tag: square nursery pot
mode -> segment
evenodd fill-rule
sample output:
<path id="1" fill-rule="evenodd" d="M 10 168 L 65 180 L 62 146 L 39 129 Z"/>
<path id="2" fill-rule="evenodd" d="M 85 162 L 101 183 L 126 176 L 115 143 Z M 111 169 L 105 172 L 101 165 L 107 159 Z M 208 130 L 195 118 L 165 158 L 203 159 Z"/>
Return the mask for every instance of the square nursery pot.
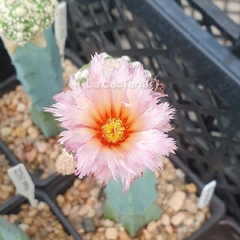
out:
<path id="1" fill-rule="evenodd" d="M 50 184 L 54 179 L 58 178 L 65 179 L 65 177 L 57 175 L 57 173 L 54 173 L 45 178 L 41 179 L 39 178 L 39 174 L 31 173 L 30 171 L 30 175 L 33 180 L 34 184 L 38 187 L 44 187 Z M 0 97 L 5 93 L 9 92 L 14 89 L 15 89 L 16 86 L 20 85 L 20 82 L 17 80 L 15 75 L 11 77 L 10 77 L 1 83 L 0 84 Z M 6 145 L 0 138 L 0 151 L 4 153 L 12 166 L 19 164 L 21 162 Z M 65 51 L 65 58 L 71 60 L 75 66 L 79 67 L 80 68 L 83 64 L 83 63 L 74 53 L 67 49 Z"/>
<path id="2" fill-rule="evenodd" d="M 80 239 L 79 237 L 71 225 L 55 204 L 44 191 L 37 189 L 35 192 L 35 197 L 38 201 L 45 202 L 50 208 L 51 212 L 55 215 L 57 219 L 62 225 L 64 229 L 67 234 L 72 236 L 75 239 Z M 27 199 L 19 195 L 14 196 L 16 197 L 11 198 L 11 199 L 0 206 L 0 214 L 2 215 L 7 214 L 5 215 L 13 214 L 17 214 L 20 210 L 20 206 L 23 204 L 28 204 L 28 203 Z M 44 217 L 42 220 L 44 221 Z M 30 223 L 29 226 L 31 226 Z"/>
<path id="3" fill-rule="evenodd" d="M 221 201 L 214 193 L 214 195 L 210 204 L 210 209 L 211 217 L 202 225 L 200 229 L 195 232 L 189 237 L 188 236 L 187 240 L 195 240 L 204 233 L 222 219 L 225 213 L 225 205 L 223 201 Z M 56 197 L 60 194 L 64 194 L 73 184 L 73 183 L 76 178 L 75 176 L 71 176 L 67 181 L 62 181 L 61 179 L 57 179 L 55 182 L 48 186 L 46 190 L 49 194 L 50 197 L 57 206 L 57 204 Z M 186 175 L 185 181 L 188 183 L 192 182 L 196 185 L 198 189 L 197 194 L 199 196 L 204 185 L 203 184 L 195 174 L 185 165 L 182 162 L 179 158 L 173 155 L 170 158 L 171 162 L 174 164 L 175 168 L 180 168 Z M 79 234 L 75 239 L 78 240 L 82 239 L 81 238 Z M 99 195 L 102 195 L 102 191 L 100 191 Z M 90 191 L 90 189 L 87 190 Z"/>
<path id="4" fill-rule="evenodd" d="M 214 226 L 207 231 L 201 236 L 196 240 L 240 240 L 240 225 L 232 219 L 227 217 L 225 218 L 219 222 Z"/>

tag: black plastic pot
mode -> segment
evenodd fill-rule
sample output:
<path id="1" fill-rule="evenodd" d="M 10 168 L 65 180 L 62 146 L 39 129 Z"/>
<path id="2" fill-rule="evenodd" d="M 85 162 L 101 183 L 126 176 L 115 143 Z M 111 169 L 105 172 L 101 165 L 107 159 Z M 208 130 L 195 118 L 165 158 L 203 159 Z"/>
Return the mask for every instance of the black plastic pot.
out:
<path id="1" fill-rule="evenodd" d="M 56 174 L 58 173 L 54 173 L 46 178 L 42 179 L 41 179 L 36 175 L 32 173 L 30 173 L 30 175 L 33 180 L 34 184 L 38 187 L 45 187 L 47 186 L 56 179 L 60 178 L 63 182 L 64 181 L 68 178 L 58 175 Z M 16 86 L 20 84 L 18 80 L 17 81 L 16 76 L 12 76 L 4 81 L 0 84 L 0 97 L 5 93 L 15 89 Z M 3 143 L 0 138 L 0 151 L 2 151 L 6 156 L 12 166 L 14 166 L 20 163 L 20 161 L 4 143 Z M 78 67 L 82 67 L 83 63 L 74 53 L 67 49 L 66 49 L 65 53 L 65 57 L 73 62 L 73 64 L 77 66 Z"/>
<path id="2" fill-rule="evenodd" d="M 2 42 L 0 38 L 0 64 L 1 68 L 0 75 L 0 84 L 6 79 L 12 75 L 15 74 L 15 70 L 11 63 L 10 57 L 9 56 L 7 52 L 4 47 L 3 43 Z"/>
<path id="3" fill-rule="evenodd" d="M 67 233 L 72 236 L 76 239 L 81 240 L 77 233 L 72 226 L 65 217 L 56 205 L 48 196 L 44 191 L 37 189 L 36 188 L 35 195 L 36 199 L 37 199 L 46 203 L 50 208 L 59 221 L 63 226 Z M 18 213 L 21 205 L 28 202 L 25 198 L 19 195 L 17 195 L 11 199 L 7 202 L 0 206 L 0 214 L 5 214 Z"/>
<path id="4" fill-rule="evenodd" d="M 207 231 L 201 236 L 196 240 L 240 240 L 240 227 L 233 219 L 229 218 L 226 218 L 222 220 L 216 225 Z"/>
<path id="5" fill-rule="evenodd" d="M 187 240 L 195 240 L 200 236 L 206 231 L 212 227 L 219 221 L 222 219 L 225 213 L 225 205 L 215 194 L 210 204 L 210 206 L 211 218 L 202 225 L 200 229 L 192 234 Z M 54 202 L 56 204 L 57 204 L 56 197 L 60 194 L 64 194 L 72 185 L 76 177 L 74 176 L 73 176 L 66 181 L 62 181 L 59 179 L 56 181 L 51 185 L 49 187 L 48 191 L 49 195 Z M 172 162 L 176 168 L 180 168 L 186 175 L 186 181 L 195 183 L 198 188 L 198 194 L 200 194 L 203 186 L 203 184 L 195 174 L 187 167 L 181 162 L 179 158 L 174 155 L 173 154 L 170 158 Z"/>

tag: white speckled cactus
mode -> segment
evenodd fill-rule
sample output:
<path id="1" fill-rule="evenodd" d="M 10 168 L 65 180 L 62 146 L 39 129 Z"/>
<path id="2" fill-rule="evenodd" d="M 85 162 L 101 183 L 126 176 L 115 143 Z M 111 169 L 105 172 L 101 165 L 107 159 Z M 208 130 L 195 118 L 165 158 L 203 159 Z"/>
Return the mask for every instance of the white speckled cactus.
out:
<path id="1" fill-rule="evenodd" d="M 46 28 L 50 27 L 54 19 L 56 11 L 57 1 L 55 0 L 0 0 L 0 34 L 4 35 L 7 39 L 11 40 L 18 45 L 22 46 L 28 42 L 32 37 L 39 33 L 43 32 Z"/>
<path id="2" fill-rule="evenodd" d="M 25 91 L 30 97 L 33 103 L 31 113 L 33 121 L 41 130 L 45 137 L 55 136 L 60 130 L 52 116 L 52 115 L 43 111 L 43 107 L 47 107 L 53 103 L 52 97 L 63 89 L 62 70 L 60 57 L 57 45 L 52 30 L 51 25 L 54 20 L 58 2 L 55 0 L 0 0 L 0 35 L 2 36 L 5 46 L 9 53 L 17 72 L 17 77 L 21 82 Z"/>

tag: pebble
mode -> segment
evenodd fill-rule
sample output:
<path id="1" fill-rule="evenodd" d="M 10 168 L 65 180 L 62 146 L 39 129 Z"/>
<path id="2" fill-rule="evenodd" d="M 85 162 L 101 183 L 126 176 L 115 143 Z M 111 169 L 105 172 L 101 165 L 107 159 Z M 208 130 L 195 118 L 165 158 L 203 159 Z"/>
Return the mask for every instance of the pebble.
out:
<path id="1" fill-rule="evenodd" d="M 119 239 L 120 240 L 131 240 L 132 238 L 124 231 L 120 231 L 118 235 Z"/>
<path id="2" fill-rule="evenodd" d="M 32 125 L 32 123 L 31 119 L 29 119 L 25 120 L 22 124 L 22 128 L 23 126 L 26 130 L 28 128 Z"/>
<path id="3" fill-rule="evenodd" d="M 29 227 L 30 226 L 24 223 L 22 223 L 17 226 L 19 227 L 24 231 L 26 231 Z"/>
<path id="4" fill-rule="evenodd" d="M 26 137 L 26 129 L 21 126 L 20 126 L 16 128 L 15 131 L 17 137 L 23 139 Z"/>
<path id="5" fill-rule="evenodd" d="M 42 153 L 46 152 L 49 147 L 50 147 L 48 143 L 44 142 L 37 141 L 35 144 L 36 149 L 37 147 L 38 152 Z"/>
<path id="6" fill-rule="evenodd" d="M 32 149 L 31 150 L 26 152 L 25 155 L 25 159 L 26 157 L 27 162 L 31 163 L 36 159 L 37 155 L 37 150 L 34 148 Z"/>
<path id="7" fill-rule="evenodd" d="M 166 231 L 170 236 L 173 232 L 173 227 L 171 225 L 167 225 L 165 228 Z"/>
<path id="8" fill-rule="evenodd" d="M 176 173 L 175 171 L 176 175 L 176 176 L 179 180 L 184 181 L 185 179 L 185 173 L 180 169 L 176 169 Z"/>
<path id="9" fill-rule="evenodd" d="M 191 199 L 188 198 L 187 200 L 186 198 L 185 205 L 184 209 L 189 212 L 195 214 L 196 214 L 198 210 L 198 206 L 196 202 Z"/>
<path id="10" fill-rule="evenodd" d="M 183 212 L 179 212 L 171 218 L 171 223 L 176 227 L 181 224 L 184 220 L 186 216 Z"/>
<path id="11" fill-rule="evenodd" d="M 165 226 L 170 225 L 170 218 L 168 214 L 163 214 L 161 218 L 161 224 Z"/>
<path id="12" fill-rule="evenodd" d="M 27 131 L 27 132 L 29 135 L 30 136 L 34 138 L 37 138 L 40 134 L 39 130 L 34 126 L 30 126 Z"/>
<path id="13" fill-rule="evenodd" d="M 185 188 L 186 188 L 187 191 L 191 194 L 196 194 L 197 192 L 197 188 L 195 184 L 193 183 L 189 183 L 191 184 L 186 184 Z"/>
<path id="14" fill-rule="evenodd" d="M 155 221 L 151 221 L 147 226 L 147 230 L 150 232 L 154 232 L 155 231 L 157 227 L 157 223 Z"/>
<path id="15" fill-rule="evenodd" d="M 205 214 L 203 212 L 199 212 L 197 213 L 196 213 L 195 217 L 196 221 L 202 224 L 204 222 L 205 218 Z"/>
<path id="16" fill-rule="evenodd" d="M 113 227 L 114 226 L 114 222 L 108 219 L 105 219 L 103 222 L 103 226 L 108 227 Z"/>
<path id="17" fill-rule="evenodd" d="M 95 230 L 95 228 L 94 223 L 92 218 L 84 218 L 82 222 L 83 227 L 86 233 L 87 232 L 94 232 Z"/>
<path id="18" fill-rule="evenodd" d="M 178 191 L 174 192 L 172 196 L 168 202 L 168 204 L 173 210 L 178 211 L 179 211 L 184 202 L 186 197 L 186 193 L 182 191 Z"/>
<path id="19" fill-rule="evenodd" d="M 146 240 L 151 240 L 152 239 L 152 235 L 147 229 L 143 229 L 143 234 Z"/>
<path id="20" fill-rule="evenodd" d="M 185 219 L 183 224 L 188 227 L 191 227 L 193 225 L 194 221 L 194 217 L 190 216 L 187 216 L 186 219 Z"/>
<path id="21" fill-rule="evenodd" d="M 68 204 L 63 205 L 62 212 L 63 210 L 64 215 L 68 216 L 70 212 L 72 207 L 70 203 L 66 203 Z"/>
<path id="22" fill-rule="evenodd" d="M 11 132 L 12 132 L 11 128 L 7 127 L 2 127 L 0 130 L 1 135 L 3 138 L 6 137 L 10 136 Z"/>
<path id="23" fill-rule="evenodd" d="M 118 238 L 118 230 L 116 228 L 112 227 L 108 228 L 107 227 L 105 234 L 106 239 L 113 239 L 113 240 Z"/>
<path id="24" fill-rule="evenodd" d="M 19 112 L 23 112 L 27 110 L 25 109 L 27 109 L 25 104 L 21 102 L 19 102 L 17 106 L 17 109 L 15 109 Z"/>

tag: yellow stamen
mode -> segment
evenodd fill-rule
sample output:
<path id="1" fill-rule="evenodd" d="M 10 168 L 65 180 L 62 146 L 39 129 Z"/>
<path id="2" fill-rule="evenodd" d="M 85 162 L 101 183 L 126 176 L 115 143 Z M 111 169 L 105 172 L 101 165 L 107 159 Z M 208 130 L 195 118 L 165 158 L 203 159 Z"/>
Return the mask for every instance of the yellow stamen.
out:
<path id="1" fill-rule="evenodd" d="M 124 138 L 124 134 L 125 128 L 123 125 L 122 120 L 121 120 L 117 118 L 110 118 L 106 123 L 106 124 L 101 127 L 102 133 L 102 137 L 107 141 L 110 143 L 115 143 L 123 139 Z"/>

